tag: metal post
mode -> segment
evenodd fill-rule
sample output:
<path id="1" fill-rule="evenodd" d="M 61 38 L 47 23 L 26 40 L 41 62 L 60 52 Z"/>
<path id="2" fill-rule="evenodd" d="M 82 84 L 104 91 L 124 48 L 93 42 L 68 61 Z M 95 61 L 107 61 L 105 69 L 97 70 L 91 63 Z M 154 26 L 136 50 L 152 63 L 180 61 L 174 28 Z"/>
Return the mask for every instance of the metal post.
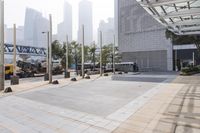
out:
<path id="1" fill-rule="evenodd" d="M 84 71 L 84 25 L 82 25 L 82 77 L 83 79 L 85 74 Z"/>
<path id="2" fill-rule="evenodd" d="M 102 76 L 102 31 L 100 31 L 100 76 Z"/>
<path id="3" fill-rule="evenodd" d="M 4 90 L 4 81 L 5 77 L 4 70 L 5 72 L 4 67 L 4 1 L 0 0 L 0 90 Z"/>
<path id="4" fill-rule="evenodd" d="M 178 67 L 177 56 L 177 50 L 175 50 L 175 71 L 178 71 Z"/>
<path id="5" fill-rule="evenodd" d="M 50 28 L 49 33 L 49 83 L 52 83 L 52 17 L 50 13 L 49 18 L 49 24 Z"/>
<path id="6" fill-rule="evenodd" d="M 16 76 L 16 24 L 14 24 L 13 27 L 13 47 L 14 45 L 13 49 L 14 47 L 13 52 L 13 56 L 14 54 L 13 59 L 13 75 Z"/>
<path id="7" fill-rule="evenodd" d="M 114 38 L 113 49 L 113 72 L 115 75 L 115 36 L 114 34 Z"/>
<path id="8" fill-rule="evenodd" d="M 193 66 L 195 66 L 195 53 L 193 51 Z"/>
<path id="9" fill-rule="evenodd" d="M 68 40 L 68 36 L 67 34 L 66 41 L 66 74 L 68 71 L 68 64 L 69 66 L 68 60 L 69 62 L 68 55 L 68 42 L 69 44 Z"/>

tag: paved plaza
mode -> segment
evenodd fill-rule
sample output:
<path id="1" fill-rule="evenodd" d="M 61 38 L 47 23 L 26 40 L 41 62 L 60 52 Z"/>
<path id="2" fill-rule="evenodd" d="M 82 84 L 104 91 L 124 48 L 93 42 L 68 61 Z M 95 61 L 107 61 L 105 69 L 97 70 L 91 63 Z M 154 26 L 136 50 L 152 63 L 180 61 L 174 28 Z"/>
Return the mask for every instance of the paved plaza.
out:
<path id="1" fill-rule="evenodd" d="M 39 81 L 35 79 L 35 83 L 29 84 L 28 80 L 24 84 L 27 88 L 31 86 L 36 86 L 35 88 L 15 92 L 10 95 L 4 95 L 0 97 L 0 133 L 154 133 L 200 133 L 200 112 L 199 101 L 200 83 L 199 85 L 200 76 L 180 77 L 175 74 L 166 74 L 162 73 L 158 74 L 150 74 L 129 75 L 131 74 L 114 76 L 104 77 L 92 76 L 90 80 L 80 79 L 76 82 L 72 82 L 68 79 L 60 79 L 60 76 L 54 77 L 59 79 L 60 85 L 50 85 L 46 82 Z M 20 90 L 20 85 L 15 87 Z M 40 86 L 34 85 L 40 83 Z"/>

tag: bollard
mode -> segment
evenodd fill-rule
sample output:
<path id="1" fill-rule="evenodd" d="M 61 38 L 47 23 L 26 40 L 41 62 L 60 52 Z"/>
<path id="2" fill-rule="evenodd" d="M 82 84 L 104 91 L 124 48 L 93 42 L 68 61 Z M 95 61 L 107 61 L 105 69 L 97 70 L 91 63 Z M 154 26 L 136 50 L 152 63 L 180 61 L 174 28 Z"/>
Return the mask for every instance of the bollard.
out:
<path id="1" fill-rule="evenodd" d="M 56 80 L 51 83 L 55 85 L 59 84 L 58 80 Z"/>
<path id="2" fill-rule="evenodd" d="M 12 87 L 7 87 L 4 92 L 4 93 L 8 93 L 13 92 L 11 88 Z"/>

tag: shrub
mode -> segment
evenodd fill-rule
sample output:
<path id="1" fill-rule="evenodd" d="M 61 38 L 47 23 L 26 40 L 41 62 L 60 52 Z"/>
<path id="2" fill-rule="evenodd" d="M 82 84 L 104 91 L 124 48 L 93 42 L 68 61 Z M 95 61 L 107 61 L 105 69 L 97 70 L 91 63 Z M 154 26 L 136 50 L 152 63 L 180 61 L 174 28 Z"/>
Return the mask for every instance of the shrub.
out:
<path id="1" fill-rule="evenodd" d="M 184 67 L 186 68 L 182 68 L 181 72 L 186 73 L 192 72 L 191 71 L 190 67 Z"/>
<path id="2" fill-rule="evenodd" d="M 182 68 L 181 72 L 184 73 L 188 74 L 193 73 L 199 73 L 200 71 L 200 66 L 198 66 L 192 67 L 194 66 L 190 66 L 188 67 Z"/>

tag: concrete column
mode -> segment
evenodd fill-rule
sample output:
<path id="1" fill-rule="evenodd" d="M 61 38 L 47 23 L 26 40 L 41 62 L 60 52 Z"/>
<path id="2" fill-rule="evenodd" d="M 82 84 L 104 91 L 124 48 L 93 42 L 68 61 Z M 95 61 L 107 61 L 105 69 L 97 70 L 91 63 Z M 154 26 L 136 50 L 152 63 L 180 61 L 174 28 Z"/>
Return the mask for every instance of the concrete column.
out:
<path id="1" fill-rule="evenodd" d="M 175 50 L 175 71 L 178 71 L 178 66 L 177 57 L 178 59 L 177 54 L 177 50 Z"/>
<path id="2" fill-rule="evenodd" d="M 49 18 L 49 24 L 50 28 L 49 33 L 49 83 L 52 83 L 52 16 L 50 13 Z"/>
<path id="3" fill-rule="evenodd" d="M 47 55 L 46 60 L 46 73 L 49 74 L 49 30 L 47 33 L 47 54 L 46 57 Z"/>
<path id="4" fill-rule="evenodd" d="M 13 75 L 16 75 L 16 24 L 14 24 L 13 27 Z"/>
<path id="5" fill-rule="evenodd" d="M 103 72 L 102 71 L 102 31 L 100 31 L 100 75 L 101 77 Z"/>
<path id="6" fill-rule="evenodd" d="M 84 25 L 82 25 L 82 77 L 83 79 L 85 74 L 84 71 Z"/>
<path id="7" fill-rule="evenodd" d="M 115 34 L 113 38 L 114 39 L 113 42 L 114 40 L 113 45 L 113 72 L 115 75 L 115 44 L 116 40 L 115 39 Z"/>
<path id="8" fill-rule="evenodd" d="M 68 67 L 69 63 L 68 54 L 69 56 L 68 49 L 69 43 L 68 38 L 68 34 L 66 37 L 66 72 L 68 72 Z"/>
<path id="9" fill-rule="evenodd" d="M 4 83 L 5 75 L 4 70 L 5 72 L 4 63 L 4 1 L 0 0 L 0 90 L 4 90 Z"/>

